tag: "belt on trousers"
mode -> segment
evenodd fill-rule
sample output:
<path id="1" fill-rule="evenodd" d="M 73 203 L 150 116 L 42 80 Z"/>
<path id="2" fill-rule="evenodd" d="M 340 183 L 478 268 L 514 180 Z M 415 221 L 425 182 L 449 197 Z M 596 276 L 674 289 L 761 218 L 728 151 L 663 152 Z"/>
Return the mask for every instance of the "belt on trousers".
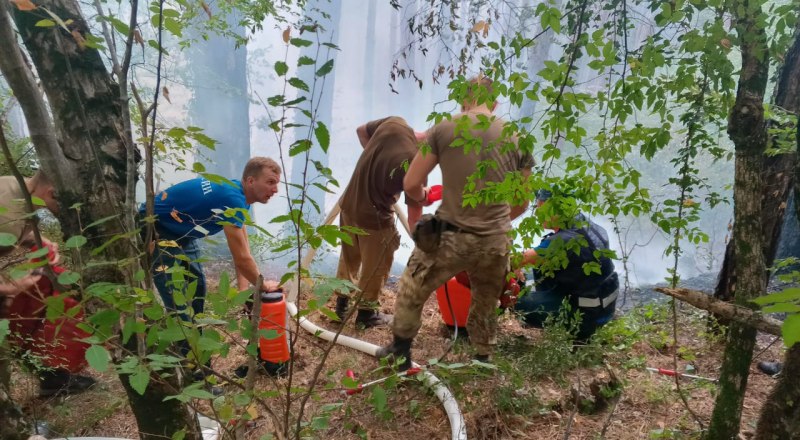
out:
<path id="1" fill-rule="evenodd" d="M 459 227 L 453 224 L 443 220 L 440 220 L 442 231 L 446 231 L 462 233 L 467 233 L 474 234 L 473 232 Z"/>
<path id="2" fill-rule="evenodd" d="M 613 293 L 603 298 L 598 298 L 578 297 L 578 306 L 586 308 L 599 307 L 605 308 L 617 299 L 618 295 L 618 290 L 615 290 Z"/>

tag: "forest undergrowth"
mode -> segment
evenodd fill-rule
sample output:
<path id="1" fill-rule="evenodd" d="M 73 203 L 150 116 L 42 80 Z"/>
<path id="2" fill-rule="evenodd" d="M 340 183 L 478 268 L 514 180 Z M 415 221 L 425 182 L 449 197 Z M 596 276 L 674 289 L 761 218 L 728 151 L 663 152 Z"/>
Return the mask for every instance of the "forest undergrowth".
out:
<path id="1" fill-rule="evenodd" d="M 588 346 L 573 347 L 562 321 L 544 330 L 523 328 L 507 310 L 501 317 L 498 345 L 492 368 L 471 364 L 472 352 L 463 331 L 445 358 L 431 370 L 447 384 L 456 397 L 465 418 L 469 439 L 700 439 L 700 430 L 677 394 L 673 378 L 646 371 L 646 367 L 671 369 L 673 353 L 678 350 L 679 372 L 716 379 L 724 344 L 718 328 L 710 326 L 706 313 L 685 305 L 679 306 L 679 344 L 672 341 L 672 316 L 668 303 L 635 306 L 600 331 Z M 437 398 L 415 379 L 391 380 L 379 387 L 372 387 L 348 397 L 343 379 L 350 369 L 361 384 L 390 374 L 373 358 L 348 348 L 336 346 L 329 357 L 312 410 L 315 433 L 325 439 L 396 439 L 413 432 L 416 438 L 448 439 L 451 435 L 447 417 Z M 36 397 L 36 381 L 24 371 L 14 371 L 16 399 L 34 418 L 48 422 L 52 436 L 98 436 L 138 439 L 135 423 L 120 383 L 109 373 L 102 375 L 98 386 L 86 393 L 47 401 Z M 769 335 L 759 335 L 743 411 L 742 438 L 750 438 L 761 408 L 776 379 L 761 373 L 755 366 L 761 360 L 782 359 L 782 343 Z M 442 322 L 434 294 L 423 310 L 423 325 L 413 347 L 413 359 L 423 364 L 439 358 L 452 342 L 452 334 Z M 716 385 L 710 381 L 682 379 L 681 387 L 693 411 L 707 423 L 713 408 Z M 295 354 L 297 386 L 307 386 L 311 374 L 303 368 L 324 350 L 324 344 L 309 334 L 302 334 Z M 358 330 L 349 322 L 341 333 L 381 345 L 392 339 L 390 329 Z M 252 439 L 271 438 L 268 419 L 253 407 L 246 437 Z M 243 350 L 233 349 L 227 357 L 213 360 L 213 369 L 230 374 L 246 359 Z M 380 303 L 390 313 L 395 299 L 393 291 L 384 289 Z M 261 375 L 257 380 L 256 389 L 275 389 L 275 380 Z M 337 325 L 321 315 L 309 317 L 321 327 L 336 329 Z"/>

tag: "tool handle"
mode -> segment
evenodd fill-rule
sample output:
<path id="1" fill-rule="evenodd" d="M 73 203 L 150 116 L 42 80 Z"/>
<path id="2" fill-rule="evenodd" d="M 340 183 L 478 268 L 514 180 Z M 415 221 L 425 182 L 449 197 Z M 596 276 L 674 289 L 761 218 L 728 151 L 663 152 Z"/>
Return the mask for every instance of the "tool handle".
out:
<path id="1" fill-rule="evenodd" d="M 363 390 L 363 385 L 361 384 L 359 384 L 357 388 L 351 389 L 346 390 L 346 394 L 349 395 L 353 395 L 361 393 Z"/>
<path id="2" fill-rule="evenodd" d="M 422 368 L 416 367 L 412 367 L 405 371 L 402 375 L 407 376 L 412 376 L 417 374 L 421 372 L 422 370 Z"/>
<path id="3" fill-rule="evenodd" d="M 658 373 L 661 374 L 669 376 L 675 376 L 679 374 L 672 370 L 660 368 L 658 368 Z"/>

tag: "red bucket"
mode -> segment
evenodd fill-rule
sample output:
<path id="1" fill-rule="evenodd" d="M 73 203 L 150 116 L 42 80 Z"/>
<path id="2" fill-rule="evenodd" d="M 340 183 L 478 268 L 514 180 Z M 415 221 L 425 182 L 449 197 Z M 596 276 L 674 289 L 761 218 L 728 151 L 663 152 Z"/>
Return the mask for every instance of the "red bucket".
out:
<path id="1" fill-rule="evenodd" d="M 469 308 L 471 303 L 471 295 L 470 288 L 459 282 L 455 276 L 444 285 L 437 288 L 436 292 L 441 316 L 446 325 L 453 327 L 457 326 L 461 328 L 465 328 L 469 312 Z M 448 296 L 449 298 L 449 306 L 448 303 Z"/>

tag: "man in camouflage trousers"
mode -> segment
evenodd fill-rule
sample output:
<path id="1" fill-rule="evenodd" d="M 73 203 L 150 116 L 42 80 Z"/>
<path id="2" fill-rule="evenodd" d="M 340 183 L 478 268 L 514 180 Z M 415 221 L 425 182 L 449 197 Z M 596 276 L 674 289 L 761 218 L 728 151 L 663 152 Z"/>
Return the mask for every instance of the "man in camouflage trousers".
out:
<path id="1" fill-rule="evenodd" d="M 497 103 L 493 98 L 491 81 L 487 77 L 470 80 L 470 90 L 460 113 L 428 129 L 427 139 L 431 149 L 427 154 L 417 153 L 404 179 L 406 199 L 421 201 L 428 199 L 424 185 L 428 175 L 436 165 L 440 165 L 443 181 L 442 204 L 435 215 L 439 222 L 433 229 L 441 234 L 438 246 L 422 246 L 421 231 L 418 231 L 417 243 L 399 283 L 393 327 L 394 342 L 378 351 L 378 357 L 405 358 L 400 370 L 409 369 L 411 344 L 421 325 L 420 317 L 424 304 L 435 289 L 459 272 L 466 271 L 471 282 L 472 299 L 467 324 L 471 342 L 475 347 L 478 360 L 488 361 L 496 341 L 497 324 L 495 310 L 505 284 L 505 276 L 508 272 L 511 220 L 525 211 L 528 201 L 513 207 L 506 203 L 479 203 L 471 205 L 463 202 L 464 188 L 471 182 L 479 163 L 493 159 L 498 167 L 489 167 L 475 183 L 474 191 L 479 191 L 489 182 L 502 182 L 508 174 L 517 173 L 526 180 L 534 163 L 531 154 L 518 151 L 515 137 L 504 134 L 505 121 L 492 115 Z M 451 146 L 455 142 L 468 148 Z M 427 228 L 420 223 L 421 230 Z"/>

